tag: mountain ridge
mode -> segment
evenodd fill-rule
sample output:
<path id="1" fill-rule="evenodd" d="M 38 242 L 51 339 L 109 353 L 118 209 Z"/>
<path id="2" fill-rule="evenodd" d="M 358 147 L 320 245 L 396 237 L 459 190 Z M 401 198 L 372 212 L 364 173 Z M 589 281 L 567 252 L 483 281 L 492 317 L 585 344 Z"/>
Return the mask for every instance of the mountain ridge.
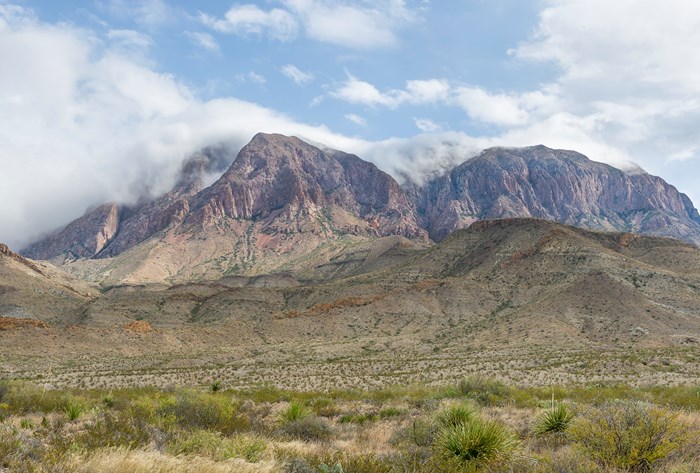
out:
<path id="1" fill-rule="evenodd" d="M 393 177 L 355 155 L 319 148 L 294 137 L 259 133 L 243 148 L 221 176 L 210 186 L 203 185 L 202 175 L 210 171 L 206 159 L 190 159 L 183 168 L 183 177 L 172 191 L 148 203 L 130 207 L 107 203 L 66 226 L 56 235 L 30 245 L 20 253 L 35 259 L 46 259 L 90 274 L 121 274 L 124 281 L 181 282 L 189 278 L 215 279 L 228 274 L 259 274 L 286 269 L 290 262 L 310 257 L 330 260 L 361 240 L 397 235 L 423 244 L 441 240 L 452 232 L 479 220 L 514 217 L 535 217 L 596 230 L 629 232 L 670 237 L 700 244 L 700 216 L 688 197 L 660 178 L 642 172 L 629 173 L 591 160 L 578 152 L 551 149 L 541 145 L 522 148 L 490 148 L 419 186 L 400 186 Z M 105 263 L 84 263 L 99 258 Z M 206 150 L 194 156 L 206 157 Z"/>

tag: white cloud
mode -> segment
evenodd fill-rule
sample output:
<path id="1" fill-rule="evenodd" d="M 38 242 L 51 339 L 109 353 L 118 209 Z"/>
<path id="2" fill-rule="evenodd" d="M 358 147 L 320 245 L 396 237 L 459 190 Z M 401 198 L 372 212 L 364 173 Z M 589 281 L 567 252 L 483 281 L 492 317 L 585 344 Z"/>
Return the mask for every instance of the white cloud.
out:
<path id="1" fill-rule="evenodd" d="M 391 47 L 398 44 L 397 32 L 405 26 L 417 21 L 417 14 L 406 6 L 404 0 L 380 0 L 376 2 L 346 2 L 339 0 L 279 0 L 281 8 L 275 8 L 264 10 L 253 4 L 236 5 L 227 11 L 223 18 L 217 18 L 202 12 L 201 18 L 204 23 L 219 32 L 243 35 L 266 35 L 276 40 L 287 41 L 295 38 L 299 29 L 303 29 L 307 37 L 325 43 L 356 49 L 371 49 Z"/>
<path id="2" fill-rule="evenodd" d="M 471 118 L 495 125 L 492 137 L 477 138 L 461 133 L 427 133 L 404 139 L 388 139 L 376 142 L 346 137 L 321 126 L 309 126 L 273 110 L 233 98 L 201 101 L 189 87 L 125 52 L 121 44 L 130 34 L 113 33 L 111 38 L 65 24 L 52 25 L 38 21 L 28 9 L 0 3 L 0 144 L 0 160 L 3 164 L 0 185 L 0 239 L 17 248 L 30 239 L 78 217 L 86 207 L 110 200 L 132 201 L 142 192 L 156 194 L 170 188 L 182 159 L 201 147 L 223 141 L 239 148 L 260 130 L 295 135 L 363 156 L 390 173 L 420 181 L 433 172 L 446 168 L 488 146 L 541 144 L 578 150 L 597 160 L 615 163 L 622 168 L 631 157 L 649 170 L 662 170 L 668 158 L 687 172 L 700 147 L 696 126 L 700 121 L 700 101 L 697 97 L 698 57 L 688 52 L 689 44 L 699 44 L 696 31 L 686 26 L 687 18 L 698 18 L 693 2 L 672 1 L 665 14 L 650 3 L 622 0 L 611 7 L 611 15 L 596 14 L 584 18 L 582 11 L 595 0 L 549 1 L 535 36 L 512 53 L 518 60 L 554 62 L 562 73 L 537 91 L 497 91 L 435 79 L 406 82 L 402 88 L 384 90 L 351 76 L 327 95 L 361 105 L 393 108 L 406 104 L 441 104 L 465 108 Z M 652 41 L 644 38 L 642 32 L 619 19 L 640 16 Z M 637 43 L 648 50 L 648 61 L 631 53 Z M 675 10 L 680 25 L 668 35 L 669 17 Z M 415 119 L 416 126 L 432 129 L 431 120 Z M 578 17 L 587 19 L 587 31 L 576 28 Z"/>
<path id="3" fill-rule="evenodd" d="M 259 74 L 254 71 L 250 71 L 247 76 L 250 80 L 256 83 L 261 84 L 265 84 L 268 80 L 263 76 Z"/>
<path id="4" fill-rule="evenodd" d="M 484 122 L 507 126 L 512 125 L 519 125 L 527 123 L 529 116 L 528 112 L 521 107 L 520 98 L 514 95 L 498 94 L 492 94 L 478 87 L 458 87 L 455 92 L 456 96 L 455 101 L 460 106 L 468 113 L 471 118 Z"/>
<path id="5" fill-rule="evenodd" d="M 220 45 L 212 35 L 208 33 L 187 31 L 185 34 L 194 44 L 201 48 L 212 52 L 219 53 L 220 51 Z"/>
<path id="6" fill-rule="evenodd" d="M 108 0 L 102 3 L 111 15 L 121 18 L 127 18 L 131 19 L 138 24 L 148 27 L 156 27 L 172 20 L 175 16 L 173 11 L 164 0 Z"/>
<path id="7" fill-rule="evenodd" d="M 358 115 L 350 113 L 350 114 L 343 115 L 346 119 L 358 125 L 362 126 L 366 126 L 367 122 L 364 118 Z"/>
<path id="8" fill-rule="evenodd" d="M 203 13 L 200 17 L 204 23 L 217 31 L 224 33 L 232 33 L 244 36 L 251 35 L 259 36 L 266 35 L 278 40 L 287 41 L 296 37 L 298 27 L 296 19 L 286 10 L 276 8 L 269 11 L 265 11 L 253 4 L 237 5 L 228 10 L 222 20 Z"/>
<path id="9" fill-rule="evenodd" d="M 286 76 L 298 84 L 302 84 L 313 80 L 313 74 L 301 70 L 295 66 L 291 64 L 287 64 L 281 68 L 281 72 Z"/>
<path id="10" fill-rule="evenodd" d="M 612 2 L 601 0 L 548 0 L 540 14 L 538 27 L 534 38 L 519 45 L 511 53 L 518 58 L 555 63 L 562 69 L 563 75 L 559 81 L 594 91 L 599 98 L 637 95 L 647 87 L 652 87 L 665 95 L 700 91 L 700 58 L 697 54 L 697 46 L 700 42 L 700 31 L 697 20 L 700 15 L 700 3 L 693 0 L 669 0 L 662 2 L 631 0 L 619 0 Z M 602 83 L 593 82 L 586 87 L 586 81 L 604 79 Z"/>
<path id="11" fill-rule="evenodd" d="M 413 119 L 416 127 L 422 132 L 427 133 L 441 131 L 441 127 L 437 124 L 431 120 L 427 119 L 419 119 L 414 117 Z"/>
<path id="12" fill-rule="evenodd" d="M 521 129 L 508 130 L 507 136 L 541 133 L 555 142 L 567 139 L 570 145 L 600 160 L 631 158 L 652 172 L 663 173 L 668 160 L 680 156 L 687 160 L 700 160 L 697 150 L 700 146 L 696 123 L 700 123 L 700 57 L 696 51 L 700 36 L 697 20 L 700 16 L 700 3 L 693 0 L 672 0 L 661 2 L 626 0 L 611 2 L 600 0 L 546 0 L 535 34 L 510 52 L 513 57 L 525 62 L 554 64 L 560 72 L 543 95 L 550 99 L 531 105 L 529 122 Z M 699 199 L 700 195 L 695 191 L 694 198 Z"/>
<path id="13" fill-rule="evenodd" d="M 330 92 L 330 96 L 352 103 L 373 106 L 383 106 L 394 108 L 406 103 L 415 104 L 433 103 L 447 99 L 450 87 L 446 81 L 437 79 L 407 81 L 405 89 L 391 89 L 383 93 L 373 85 L 350 75 L 344 83 Z"/>
<path id="14" fill-rule="evenodd" d="M 115 30 L 109 30 L 106 36 L 116 44 L 127 50 L 148 50 L 153 45 L 153 41 L 150 36 L 133 30 L 125 29 L 119 29 Z"/>

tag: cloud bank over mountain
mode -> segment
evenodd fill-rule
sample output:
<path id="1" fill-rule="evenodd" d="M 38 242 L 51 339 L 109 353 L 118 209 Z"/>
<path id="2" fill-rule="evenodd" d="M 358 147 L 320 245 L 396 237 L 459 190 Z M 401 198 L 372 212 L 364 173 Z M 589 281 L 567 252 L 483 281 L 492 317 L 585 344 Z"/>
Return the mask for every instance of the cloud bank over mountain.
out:
<path id="1" fill-rule="evenodd" d="M 673 0 L 659 5 L 625 0 L 613 4 L 596 0 L 549 0 L 543 4 L 534 33 L 507 52 L 514 63 L 547 66 L 555 72 L 537 88 L 516 90 L 447 79 L 428 71 L 424 77 L 410 77 L 392 86 L 375 85 L 348 67 L 337 82 L 301 63 L 282 62 L 274 68 L 293 88 L 317 86 L 323 101 L 350 107 L 337 113 L 359 131 L 372 129 L 371 115 L 385 109 L 402 115 L 408 107 L 424 107 L 408 115 L 421 134 L 373 139 L 336 132 L 321 120 L 311 122 L 282 107 L 262 106 L 254 99 L 228 94 L 211 97 L 185 78 L 162 71 L 153 58 L 154 41 L 150 32 L 178 14 L 161 0 L 140 4 L 124 1 L 107 2 L 106 10 L 122 19 L 134 15 L 134 28 L 100 23 L 100 27 L 39 19 L 31 8 L 0 3 L 0 143 L 0 200 L 0 240 L 16 248 L 82 214 L 86 208 L 111 199 L 127 203 L 164 192 L 174 183 L 182 161 L 191 153 L 212 143 L 227 142 L 234 153 L 259 131 L 294 135 L 362 156 L 398 178 L 419 181 L 487 147 L 538 145 L 579 150 L 593 159 L 625 168 L 631 159 L 658 173 L 669 166 L 696 162 L 700 143 L 695 125 L 700 121 L 700 60 L 693 48 L 700 40 L 692 19 L 700 16 L 700 6 L 693 1 Z M 380 2 L 372 8 L 366 3 L 288 0 L 266 9 L 251 4 L 232 7 L 224 15 L 190 12 L 207 32 L 186 30 L 181 36 L 209 53 L 224 54 L 224 38 L 273 35 L 266 40 L 290 42 L 304 38 L 349 51 L 400 47 L 402 30 L 420 27 L 424 5 L 412 7 L 401 1 Z M 466 133 L 430 115 L 438 107 L 452 109 L 482 131 Z M 367 34 L 352 40 L 327 20 L 342 11 L 347 26 L 366 19 Z M 687 173 L 677 173 L 681 189 L 697 200 L 700 196 Z M 660 173 L 674 184 L 674 176 Z"/>

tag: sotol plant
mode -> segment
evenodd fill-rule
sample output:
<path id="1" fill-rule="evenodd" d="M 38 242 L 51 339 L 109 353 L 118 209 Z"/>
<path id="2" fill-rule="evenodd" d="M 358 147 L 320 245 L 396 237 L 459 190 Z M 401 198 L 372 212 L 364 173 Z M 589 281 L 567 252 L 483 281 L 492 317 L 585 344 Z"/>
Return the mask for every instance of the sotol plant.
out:
<path id="1" fill-rule="evenodd" d="M 445 428 L 441 431 L 438 442 L 439 447 L 447 458 L 467 467 L 491 464 L 509 459 L 518 445 L 516 437 L 503 425 L 493 421 L 482 420 L 476 417 L 465 423 Z"/>
<path id="2" fill-rule="evenodd" d="M 552 408 L 542 413 L 538 418 L 534 430 L 536 434 L 541 435 L 552 433 L 563 433 L 570 427 L 571 423 L 575 416 L 569 406 L 564 402 L 553 404 Z"/>

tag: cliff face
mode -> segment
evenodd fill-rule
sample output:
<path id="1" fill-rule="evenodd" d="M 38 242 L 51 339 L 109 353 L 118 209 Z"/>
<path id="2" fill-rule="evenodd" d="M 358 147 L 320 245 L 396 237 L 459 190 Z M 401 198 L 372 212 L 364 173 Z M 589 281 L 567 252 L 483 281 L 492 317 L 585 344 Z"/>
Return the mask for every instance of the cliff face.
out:
<path id="1" fill-rule="evenodd" d="M 396 234 L 409 237 L 425 238 L 426 233 L 418 224 L 414 205 L 393 178 L 373 165 L 355 156 L 336 152 L 325 152 L 294 137 L 258 134 L 241 151 L 231 166 L 217 182 L 193 198 L 191 202 L 192 212 L 185 224 L 198 223 L 205 226 L 223 225 L 226 219 L 239 219 L 255 221 L 267 221 L 279 231 L 286 225 L 296 228 L 298 219 L 319 220 L 318 225 L 326 224 L 335 231 L 363 236 L 382 236 Z"/>
<path id="2" fill-rule="evenodd" d="M 419 211 L 432 239 L 439 241 L 455 229 L 466 227 L 475 220 L 512 217 L 534 217 L 597 230 L 612 230 L 672 237 L 696 243 L 700 242 L 700 219 L 690 200 L 661 178 L 644 173 L 629 174 L 605 164 L 595 162 L 576 152 L 550 149 L 543 146 L 522 148 L 492 148 L 458 166 L 445 175 L 431 181 L 415 192 Z"/>
<path id="3" fill-rule="evenodd" d="M 91 258 L 100 252 L 116 235 L 121 221 L 121 207 L 115 203 L 108 203 L 98 207 L 72 222 L 59 232 L 24 249 L 21 253 L 32 259 L 55 260 L 59 263 L 85 258 Z"/>
<path id="4" fill-rule="evenodd" d="M 60 264 L 85 258 L 114 256 L 138 244 L 173 224 L 180 222 L 189 211 L 188 199 L 204 187 L 204 177 L 215 170 L 220 165 L 222 150 L 215 148 L 207 148 L 189 158 L 182 166 L 179 179 L 172 190 L 156 199 L 146 203 L 129 206 L 111 202 L 90 210 L 58 232 L 25 248 L 21 253 L 32 259 L 51 260 Z"/>
<path id="5" fill-rule="evenodd" d="M 320 149 L 297 138 L 258 133 L 234 160 L 221 149 L 207 149 L 188 160 L 174 189 L 155 200 L 137 206 L 104 205 L 73 222 L 57 234 L 25 249 L 23 254 L 35 259 L 52 259 L 60 263 L 86 259 L 112 257 L 143 246 L 127 266 L 149 266 L 148 277 L 165 278 L 189 268 L 197 268 L 189 277 L 211 272 L 212 276 L 248 271 L 267 271 L 285 267 L 286 261 L 316 252 L 324 245 L 351 237 L 359 239 L 398 235 L 423 242 L 430 238 L 437 241 L 477 220 L 513 217 L 535 217 L 590 229 L 629 232 L 671 237 L 700 244 L 700 217 L 689 198 L 658 177 L 641 172 L 626 173 L 572 151 L 553 150 L 543 146 L 489 149 L 420 187 L 404 190 L 392 177 L 354 155 Z M 230 161 L 234 161 L 216 182 L 205 188 L 203 178 Z M 151 242 L 147 250 L 141 243 Z"/>

